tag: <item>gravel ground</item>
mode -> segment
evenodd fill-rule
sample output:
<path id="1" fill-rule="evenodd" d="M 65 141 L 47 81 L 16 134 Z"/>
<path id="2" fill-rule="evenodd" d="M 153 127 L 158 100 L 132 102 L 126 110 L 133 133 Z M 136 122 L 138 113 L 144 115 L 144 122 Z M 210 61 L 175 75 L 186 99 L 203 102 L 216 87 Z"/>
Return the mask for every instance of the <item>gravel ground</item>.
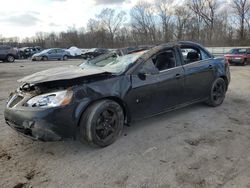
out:
<path id="1" fill-rule="evenodd" d="M 134 123 L 130 127 L 126 127 L 122 136 L 112 145 L 102 149 L 92 148 L 77 141 L 53 142 L 42 142 L 32 141 L 19 135 L 5 124 L 3 112 L 8 94 L 19 86 L 16 80 L 26 75 L 49 68 L 70 64 L 77 64 L 81 62 L 76 60 L 63 62 L 33 62 L 19 61 L 13 64 L 9 63 L 0 64 L 0 187 L 14 187 L 18 188 L 25 187 L 86 187 L 101 188 L 105 187 L 162 188 L 203 188 L 208 187 L 219 188 L 223 187 L 228 188 L 250 188 L 250 67 L 232 66 L 231 71 L 232 80 L 224 103 L 220 107 L 214 108 L 201 104 L 194 105 L 162 115 Z"/>

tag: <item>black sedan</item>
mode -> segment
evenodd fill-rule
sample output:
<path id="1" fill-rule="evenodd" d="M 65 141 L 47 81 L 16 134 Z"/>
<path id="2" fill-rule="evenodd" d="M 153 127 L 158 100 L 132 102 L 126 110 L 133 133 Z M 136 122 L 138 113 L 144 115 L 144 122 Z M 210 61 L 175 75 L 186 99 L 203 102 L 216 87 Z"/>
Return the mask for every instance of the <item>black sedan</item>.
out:
<path id="1" fill-rule="evenodd" d="M 83 63 L 79 66 L 62 67 L 51 69 L 33 74 L 18 81 L 24 83 L 17 90 L 10 94 L 4 114 L 7 124 L 22 134 L 34 139 L 43 141 L 58 140 L 69 138 L 74 139 L 79 133 L 81 140 L 94 145 L 102 147 L 109 145 L 115 141 L 122 131 L 124 124 L 128 124 L 133 121 L 159 114 L 171 110 L 180 108 L 198 102 L 205 102 L 209 105 L 215 107 L 223 103 L 230 80 L 230 76 L 229 67 L 223 58 L 215 58 L 206 50 L 198 44 L 190 42 L 178 42 L 176 43 L 169 43 L 146 50 L 122 56 L 118 56 L 111 53 L 110 55 L 105 54 L 102 58 L 94 59 Z M 189 53 L 182 55 L 183 49 Z"/>

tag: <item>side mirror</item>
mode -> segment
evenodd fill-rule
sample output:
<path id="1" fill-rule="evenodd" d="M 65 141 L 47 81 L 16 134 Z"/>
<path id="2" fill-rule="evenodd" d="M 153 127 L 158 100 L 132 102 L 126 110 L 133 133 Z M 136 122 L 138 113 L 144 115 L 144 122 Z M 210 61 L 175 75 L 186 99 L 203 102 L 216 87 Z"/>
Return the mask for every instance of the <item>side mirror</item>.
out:
<path id="1" fill-rule="evenodd" d="M 141 70 L 141 71 L 138 72 L 138 76 L 141 80 L 145 80 L 147 75 L 149 75 L 147 73 Z"/>

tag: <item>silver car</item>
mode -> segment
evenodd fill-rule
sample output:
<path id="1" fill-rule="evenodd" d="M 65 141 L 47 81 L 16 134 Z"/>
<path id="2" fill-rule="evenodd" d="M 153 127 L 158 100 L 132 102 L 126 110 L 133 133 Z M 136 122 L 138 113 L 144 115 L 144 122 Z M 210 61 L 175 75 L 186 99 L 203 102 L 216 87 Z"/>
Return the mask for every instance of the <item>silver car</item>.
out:
<path id="1" fill-rule="evenodd" d="M 50 48 L 52 49 L 47 49 L 33 55 L 31 59 L 33 60 L 31 61 L 37 61 L 44 60 L 42 61 L 53 60 L 68 60 L 69 55 L 70 56 L 69 52 L 65 51 L 64 49 L 58 48 Z"/>

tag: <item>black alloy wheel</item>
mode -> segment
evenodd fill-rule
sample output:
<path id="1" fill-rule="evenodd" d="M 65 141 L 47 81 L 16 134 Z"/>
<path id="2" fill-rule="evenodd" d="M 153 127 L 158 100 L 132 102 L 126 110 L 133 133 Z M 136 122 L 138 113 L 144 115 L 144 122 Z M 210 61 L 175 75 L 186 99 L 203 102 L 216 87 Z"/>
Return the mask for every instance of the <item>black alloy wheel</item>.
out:
<path id="1" fill-rule="evenodd" d="M 214 107 L 218 106 L 222 104 L 225 98 L 226 88 L 226 84 L 224 80 L 225 79 L 219 78 L 215 80 L 212 86 L 210 94 L 209 99 L 207 102 L 207 104 Z"/>
<path id="2" fill-rule="evenodd" d="M 86 110 L 83 114 L 79 124 L 80 128 L 80 137 L 81 141 L 89 143 L 91 145 L 102 147 L 103 147 L 107 146 L 111 144 L 118 138 L 122 131 L 124 123 L 124 115 L 122 107 L 117 103 L 115 101 L 109 100 L 102 100 L 96 102 L 86 109 Z"/>
<path id="3" fill-rule="evenodd" d="M 106 109 L 100 114 L 98 119 L 96 123 L 95 130 L 96 135 L 100 141 L 105 141 L 109 139 L 114 136 L 116 129 L 117 131 L 118 125 L 117 126 L 118 118 L 118 114 L 113 110 L 115 109 L 110 108 L 108 109 Z"/>

